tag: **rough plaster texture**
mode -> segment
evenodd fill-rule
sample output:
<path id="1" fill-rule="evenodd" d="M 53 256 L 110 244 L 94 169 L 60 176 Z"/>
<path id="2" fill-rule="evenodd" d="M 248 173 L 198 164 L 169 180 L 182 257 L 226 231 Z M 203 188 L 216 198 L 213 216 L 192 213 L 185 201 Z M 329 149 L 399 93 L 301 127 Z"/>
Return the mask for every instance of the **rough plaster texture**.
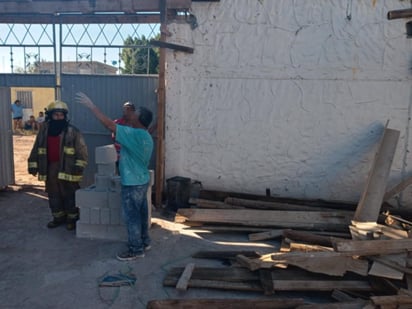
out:
<path id="1" fill-rule="evenodd" d="M 389 0 L 384 1 L 368 0 L 359 1 L 345 0 L 222 0 L 216 3 L 192 3 L 192 13 L 197 17 L 198 27 L 192 30 L 188 23 L 174 23 L 167 26 L 171 33 L 168 42 L 194 47 L 194 54 L 168 50 L 166 80 L 166 178 L 178 175 L 200 180 L 205 188 L 263 194 L 268 187 L 273 195 L 304 198 L 359 201 L 385 124 L 389 119 L 389 127 L 401 133 L 390 175 L 389 188 L 412 173 L 410 149 L 411 141 L 410 122 L 412 101 L 410 61 L 412 40 L 407 39 L 405 33 L 405 20 L 387 20 L 386 13 L 391 10 L 409 8 L 409 1 Z M 407 190 L 396 200 L 404 205 L 412 202 L 412 195 Z"/>

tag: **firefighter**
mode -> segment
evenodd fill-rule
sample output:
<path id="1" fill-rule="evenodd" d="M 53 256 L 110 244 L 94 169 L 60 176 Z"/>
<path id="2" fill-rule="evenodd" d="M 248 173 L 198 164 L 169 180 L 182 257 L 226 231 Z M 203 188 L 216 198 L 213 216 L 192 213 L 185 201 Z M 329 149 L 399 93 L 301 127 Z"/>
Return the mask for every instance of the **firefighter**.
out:
<path id="1" fill-rule="evenodd" d="M 86 167 L 88 158 L 87 147 L 80 131 L 74 126 L 70 124 L 67 116 L 68 112 L 68 108 L 66 103 L 57 100 L 48 105 L 46 113 L 46 120 L 37 135 L 28 160 L 28 172 L 34 176 L 38 175 L 38 179 L 45 182 L 45 186 L 49 201 L 49 205 L 53 219 L 47 225 L 48 228 L 54 228 L 66 223 L 67 230 L 74 230 L 76 226 L 76 222 L 79 218 L 79 212 L 75 202 L 75 191 L 80 188 L 79 184 L 82 179 L 84 168 Z"/>

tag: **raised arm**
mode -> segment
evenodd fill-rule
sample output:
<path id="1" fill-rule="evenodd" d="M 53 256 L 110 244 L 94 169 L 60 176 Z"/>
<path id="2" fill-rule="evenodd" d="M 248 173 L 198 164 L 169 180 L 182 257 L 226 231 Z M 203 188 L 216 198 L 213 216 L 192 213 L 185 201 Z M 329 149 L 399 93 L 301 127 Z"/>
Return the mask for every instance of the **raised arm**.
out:
<path id="1" fill-rule="evenodd" d="M 108 129 L 115 134 L 116 130 L 116 126 L 115 122 L 108 117 L 100 111 L 100 110 L 92 101 L 87 95 L 81 92 L 77 92 L 76 95 L 75 101 L 79 103 L 90 109 L 98 120 Z"/>

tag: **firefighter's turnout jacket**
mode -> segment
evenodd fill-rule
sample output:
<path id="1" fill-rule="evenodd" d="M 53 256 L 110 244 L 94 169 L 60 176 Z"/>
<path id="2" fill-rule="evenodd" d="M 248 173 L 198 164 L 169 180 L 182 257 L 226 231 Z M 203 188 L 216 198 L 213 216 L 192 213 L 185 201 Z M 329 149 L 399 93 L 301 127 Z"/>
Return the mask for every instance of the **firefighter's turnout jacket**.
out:
<path id="1" fill-rule="evenodd" d="M 86 144 L 82 135 L 78 129 L 72 125 L 68 124 L 67 128 L 60 134 L 60 164 L 58 176 L 58 179 L 73 182 L 81 182 L 83 171 L 87 164 L 88 154 Z M 48 165 L 47 150 L 48 123 L 44 123 L 41 129 L 38 133 L 28 160 L 28 164 L 29 174 L 38 173 L 38 179 L 42 181 L 47 181 L 47 169 Z"/>

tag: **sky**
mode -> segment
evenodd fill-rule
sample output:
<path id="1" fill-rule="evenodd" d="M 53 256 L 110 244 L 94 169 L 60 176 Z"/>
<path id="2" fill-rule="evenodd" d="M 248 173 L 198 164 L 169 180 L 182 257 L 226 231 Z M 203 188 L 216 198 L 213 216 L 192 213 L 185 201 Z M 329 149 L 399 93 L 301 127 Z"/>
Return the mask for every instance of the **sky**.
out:
<path id="1" fill-rule="evenodd" d="M 56 42 L 60 42 L 60 33 L 62 39 L 63 47 L 61 48 L 63 61 L 98 61 L 118 67 L 119 63 L 119 54 L 124 41 L 129 36 L 141 38 L 143 34 L 146 38 L 153 38 L 159 33 L 160 25 L 156 24 L 75 24 L 62 25 L 60 29 L 58 24 L 54 29 L 52 24 L 0 24 L 0 73 L 11 73 L 13 64 L 13 70 L 15 73 L 18 68 L 22 69 L 30 63 L 38 60 L 53 61 L 53 29 L 55 31 Z M 60 48 L 56 47 L 57 60 L 59 62 Z M 83 46 L 76 48 L 72 45 Z"/>

